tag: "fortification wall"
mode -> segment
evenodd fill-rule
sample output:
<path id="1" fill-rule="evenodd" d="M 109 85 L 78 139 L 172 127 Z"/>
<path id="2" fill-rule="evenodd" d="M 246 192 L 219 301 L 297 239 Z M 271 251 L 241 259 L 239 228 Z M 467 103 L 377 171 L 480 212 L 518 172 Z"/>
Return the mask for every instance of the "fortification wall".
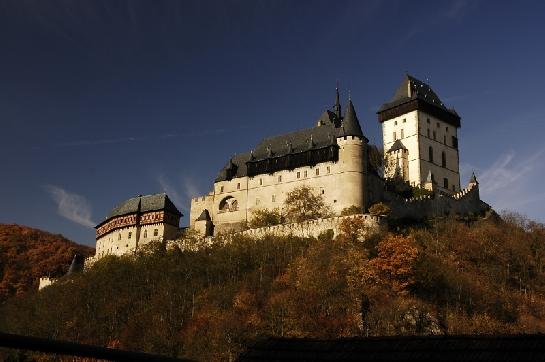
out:
<path id="1" fill-rule="evenodd" d="M 473 214 L 479 214 L 484 212 L 490 208 L 488 204 L 480 200 L 478 185 L 472 185 L 453 195 L 447 196 L 435 194 L 436 195 L 409 199 L 404 199 L 386 191 L 384 195 L 385 200 L 391 210 L 390 217 L 396 219 L 404 218 L 417 219 L 446 216 L 467 216 Z"/>
<path id="2" fill-rule="evenodd" d="M 251 229 L 241 232 L 242 235 L 253 237 L 262 237 L 266 235 L 284 236 L 313 237 L 317 237 L 321 234 L 326 232 L 332 229 L 334 237 L 339 236 L 341 222 L 346 219 L 350 219 L 358 217 L 363 218 L 365 226 L 368 228 L 368 232 L 375 232 L 380 230 L 385 224 L 382 217 L 373 216 L 368 214 L 355 214 L 357 215 L 344 216 L 327 218 L 311 220 L 299 223 L 294 223 L 270 226 L 266 227 Z"/>

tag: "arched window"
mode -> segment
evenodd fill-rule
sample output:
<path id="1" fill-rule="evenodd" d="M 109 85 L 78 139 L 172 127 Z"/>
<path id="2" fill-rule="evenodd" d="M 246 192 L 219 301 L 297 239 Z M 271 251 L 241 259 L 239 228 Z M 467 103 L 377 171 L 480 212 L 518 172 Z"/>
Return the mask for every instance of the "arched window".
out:
<path id="1" fill-rule="evenodd" d="M 429 161 L 432 162 L 433 162 L 433 150 L 432 146 L 429 146 Z"/>
<path id="2" fill-rule="evenodd" d="M 220 213 L 224 212 L 228 212 L 237 211 L 238 209 L 238 203 L 236 199 L 231 196 L 228 196 L 222 200 L 221 201 L 219 205 L 219 211 Z"/>
<path id="3" fill-rule="evenodd" d="M 442 167 L 446 168 L 446 156 L 444 150 L 442 153 Z"/>

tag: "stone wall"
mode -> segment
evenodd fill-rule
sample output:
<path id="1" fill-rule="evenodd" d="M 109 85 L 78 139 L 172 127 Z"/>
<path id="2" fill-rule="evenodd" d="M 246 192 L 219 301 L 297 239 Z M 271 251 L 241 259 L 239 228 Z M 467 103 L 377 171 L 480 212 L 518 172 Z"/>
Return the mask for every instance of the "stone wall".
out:
<path id="1" fill-rule="evenodd" d="M 391 209 L 390 217 L 396 219 L 408 218 L 409 219 L 422 219 L 436 217 L 459 216 L 457 217 L 469 216 L 473 214 L 480 214 L 490 209 L 488 204 L 480 200 L 478 184 L 470 184 L 468 187 L 453 195 L 448 196 L 436 194 L 432 196 L 425 196 L 417 198 L 408 199 L 404 199 L 388 192 L 384 194 L 385 202 Z"/>
<path id="2" fill-rule="evenodd" d="M 307 237 L 317 237 L 321 234 L 331 230 L 334 237 L 338 236 L 340 232 L 339 228 L 343 220 L 359 217 L 363 218 L 365 224 L 368 228 L 369 232 L 378 231 L 385 225 L 382 217 L 372 216 L 368 214 L 356 214 L 358 215 L 343 216 L 320 219 L 311 220 L 299 223 L 294 223 L 277 225 L 259 228 L 251 229 L 241 232 L 242 235 L 249 236 L 255 238 L 262 237 L 266 235 L 285 236 L 294 235 L 292 236 Z"/>

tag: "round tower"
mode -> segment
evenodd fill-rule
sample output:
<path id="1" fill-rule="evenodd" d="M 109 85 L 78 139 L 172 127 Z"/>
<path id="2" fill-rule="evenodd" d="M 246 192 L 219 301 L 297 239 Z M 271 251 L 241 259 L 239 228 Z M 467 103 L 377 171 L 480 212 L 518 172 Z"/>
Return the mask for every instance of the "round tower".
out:
<path id="1" fill-rule="evenodd" d="M 365 211 L 368 207 L 366 193 L 367 189 L 366 185 L 367 161 L 367 145 L 368 141 L 364 136 L 353 105 L 351 100 L 349 100 L 347 108 L 337 140 L 339 147 L 339 161 L 342 180 L 339 185 L 343 190 L 339 190 L 342 197 L 339 201 L 341 203 L 336 208 L 339 210 L 355 205 Z"/>

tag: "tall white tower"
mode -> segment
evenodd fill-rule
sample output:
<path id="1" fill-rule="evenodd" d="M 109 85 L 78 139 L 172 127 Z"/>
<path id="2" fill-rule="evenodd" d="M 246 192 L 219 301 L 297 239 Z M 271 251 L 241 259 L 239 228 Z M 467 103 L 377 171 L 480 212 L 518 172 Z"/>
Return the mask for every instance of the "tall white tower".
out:
<path id="1" fill-rule="evenodd" d="M 458 129 L 461 125 L 459 116 L 454 109 L 447 108 L 428 84 L 406 75 L 394 96 L 388 103 L 383 104 L 377 113 L 379 121 L 382 125 L 384 150 L 385 154 L 385 177 L 400 176 L 414 186 L 424 186 L 427 177 L 430 173 L 435 188 L 440 192 L 449 194 L 460 190 L 458 138 Z"/>

